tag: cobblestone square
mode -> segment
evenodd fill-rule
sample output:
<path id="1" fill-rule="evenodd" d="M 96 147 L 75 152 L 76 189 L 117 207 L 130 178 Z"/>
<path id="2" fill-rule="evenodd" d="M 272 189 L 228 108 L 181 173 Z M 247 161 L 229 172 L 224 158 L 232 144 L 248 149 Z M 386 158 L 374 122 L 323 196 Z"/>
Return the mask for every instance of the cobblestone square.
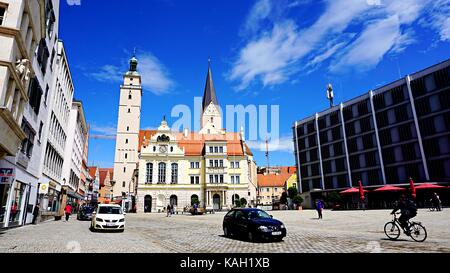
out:
<path id="1" fill-rule="evenodd" d="M 431 252 L 450 253 L 450 209 L 439 212 L 430 212 L 426 210 L 420 210 L 418 216 L 413 220 L 422 222 L 428 230 L 428 240 L 423 243 L 417 243 L 403 234 L 398 241 L 388 241 L 383 231 L 384 224 L 391 220 L 390 211 L 380 210 L 378 211 L 325 211 L 323 220 L 317 220 L 316 211 L 276 211 L 270 212 L 274 217 L 284 222 L 289 233 L 282 243 L 252 243 L 223 237 L 222 224 L 224 213 L 202 216 L 178 215 L 168 218 L 163 214 L 128 214 L 126 218 L 127 224 L 125 233 L 94 233 L 89 230 L 89 222 L 79 222 L 73 216 L 69 222 L 48 222 L 35 226 L 28 226 L 16 229 L 1 231 L 0 236 L 0 253 L 20 253 L 24 252 L 41 253 L 132 253 L 136 252 L 141 253 L 351 253 L 355 252 L 364 253 Z"/>

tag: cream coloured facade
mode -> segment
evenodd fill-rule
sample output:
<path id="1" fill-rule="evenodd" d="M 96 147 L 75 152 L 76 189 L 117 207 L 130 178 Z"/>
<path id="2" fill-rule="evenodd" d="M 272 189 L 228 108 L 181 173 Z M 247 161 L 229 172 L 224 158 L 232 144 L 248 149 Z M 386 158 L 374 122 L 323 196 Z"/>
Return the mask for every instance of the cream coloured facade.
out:
<path id="1" fill-rule="evenodd" d="M 0 121 L 0 160 L 6 156 L 15 156 L 19 149 L 21 141 L 26 138 L 25 132 L 21 129 L 23 116 L 26 104 L 29 100 L 28 89 L 30 83 L 31 77 L 34 73 L 32 62 L 35 62 L 34 58 L 34 52 L 40 40 L 46 36 L 45 17 L 45 1 L 31 1 L 1 0 L 0 5 Z"/>
<path id="2" fill-rule="evenodd" d="M 138 146 L 140 127 L 141 101 L 142 95 L 141 77 L 137 70 L 137 61 L 134 56 L 130 61 L 130 66 L 129 70 L 124 76 L 124 82 L 120 89 L 120 95 L 118 121 L 115 153 L 114 168 L 115 184 L 113 190 L 114 197 L 124 197 L 134 193 L 132 182 L 134 172 L 137 167 L 138 159 Z"/>

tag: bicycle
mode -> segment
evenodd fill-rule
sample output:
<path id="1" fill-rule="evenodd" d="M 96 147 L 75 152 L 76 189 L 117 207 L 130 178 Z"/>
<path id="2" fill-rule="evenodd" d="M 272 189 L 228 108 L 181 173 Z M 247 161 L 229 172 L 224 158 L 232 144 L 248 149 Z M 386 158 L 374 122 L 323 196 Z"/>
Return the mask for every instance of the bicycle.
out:
<path id="1" fill-rule="evenodd" d="M 385 224 L 384 230 L 387 237 L 391 240 L 397 240 L 400 236 L 401 230 L 402 230 L 410 237 L 415 241 L 418 242 L 424 242 L 427 238 L 427 232 L 424 226 L 419 222 L 412 222 L 408 221 L 407 223 L 409 227 L 409 234 L 406 229 L 401 228 L 400 229 L 401 225 L 397 217 L 400 213 L 395 213 L 394 216 L 394 220 Z"/>

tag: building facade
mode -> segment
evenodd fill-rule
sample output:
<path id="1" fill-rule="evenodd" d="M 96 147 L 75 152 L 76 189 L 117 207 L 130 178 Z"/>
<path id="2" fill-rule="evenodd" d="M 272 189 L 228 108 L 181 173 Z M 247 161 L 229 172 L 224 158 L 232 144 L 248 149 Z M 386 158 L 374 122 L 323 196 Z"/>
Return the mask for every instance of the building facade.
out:
<path id="1" fill-rule="evenodd" d="M 63 180 L 67 183 L 62 187 L 65 187 L 67 192 L 70 203 L 78 203 L 84 199 L 84 195 L 79 194 L 79 189 L 81 185 L 81 176 L 83 172 L 83 160 L 87 138 L 87 129 L 88 129 L 85 118 L 82 102 L 74 100 L 71 109 L 69 116 L 67 142 L 65 149 L 63 168 L 62 172 Z"/>
<path id="2" fill-rule="evenodd" d="M 231 207 L 235 199 L 245 198 L 249 203 L 256 204 L 256 166 L 251 151 L 245 143 L 245 139 L 241 133 L 227 133 L 222 127 L 222 116 L 217 99 L 210 68 L 208 73 L 203 102 L 203 107 L 200 123 L 202 129 L 198 132 L 191 132 L 187 129 L 182 132 L 173 132 L 164 118 L 157 130 L 140 130 L 140 113 L 142 96 L 141 77 L 137 71 L 137 61 L 134 56 L 130 61 L 130 69 L 124 76 L 124 83 L 121 87 L 114 172 L 114 194 L 115 198 L 127 196 L 127 203 L 139 212 L 161 212 L 168 204 L 172 204 L 180 210 L 197 202 L 200 206 L 218 210 Z"/>
<path id="3" fill-rule="evenodd" d="M 98 202 L 104 204 L 110 203 L 113 199 L 113 169 L 111 168 L 100 168 L 99 171 L 100 181 L 100 186 L 98 198 Z"/>
<path id="4" fill-rule="evenodd" d="M 134 192 L 132 186 L 132 178 L 138 162 L 138 153 L 140 126 L 140 119 L 142 92 L 141 77 L 137 70 L 137 60 L 134 56 L 130 62 L 130 66 L 129 70 L 124 76 L 124 82 L 120 89 L 120 96 L 116 144 L 114 166 L 114 173 L 116 182 L 114 186 L 114 197 L 122 198 L 128 196 Z"/>
<path id="5" fill-rule="evenodd" d="M 0 169 L 13 170 L 14 174 L 11 179 L 4 179 L 0 187 L 1 202 L 0 227 L 12 227 L 27 224 L 32 221 L 32 210 L 38 202 L 37 198 L 41 173 L 42 159 L 41 154 L 44 149 L 47 133 L 44 127 L 49 113 L 48 105 L 52 92 L 51 85 L 54 79 L 53 68 L 55 64 L 54 58 L 50 59 L 49 49 L 56 45 L 58 28 L 59 1 L 0 1 L 0 13 L 2 17 L 0 25 L 1 38 L 0 59 L 0 92 L 1 96 L 0 109 L 0 128 L 0 142 L 16 143 L 18 134 L 14 124 L 20 124 L 24 137 L 19 145 L 13 144 L 20 150 L 12 150 L 8 148 L 8 144 L 0 144 L 0 150 L 0 154 L 9 155 L 0 161 Z M 1 122 L 8 120 L 7 125 Z M 6 147 L 8 152 L 1 151 Z"/>
<path id="6" fill-rule="evenodd" d="M 408 185 L 410 177 L 417 182 L 431 182 L 444 183 L 450 181 L 450 69 L 450 60 L 443 62 L 394 82 L 349 101 L 295 123 L 293 128 L 296 163 L 298 167 L 299 189 L 302 193 L 334 191 L 356 186 L 360 180 L 366 188 L 374 188 L 386 185 Z"/>
<path id="7" fill-rule="evenodd" d="M 66 54 L 63 42 L 59 39 L 52 51 L 52 58 L 56 61 L 53 69 L 54 79 L 50 88 L 53 92 L 51 98 L 48 103 L 49 111 L 46 122 L 44 123 L 45 129 L 48 133 L 47 137 L 44 143 L 42 171 L 39 183 L 45 187 L 40 193 L 40 200 L 43 213 L 46 217 L 61 216 L 65 213 L 63 211 L 69 192 L 67 186 L 63 189 L 69 182 L 63 175 L 63 167 L 65 159 L 65 152 L 68 141 L 70 113 L 72 108 L 72 104 L 74 92 L 74 87 Z M 72 194 L 71 199 L 76 197 Z M 68 162 L 71 162 L 69 157 Z"/>

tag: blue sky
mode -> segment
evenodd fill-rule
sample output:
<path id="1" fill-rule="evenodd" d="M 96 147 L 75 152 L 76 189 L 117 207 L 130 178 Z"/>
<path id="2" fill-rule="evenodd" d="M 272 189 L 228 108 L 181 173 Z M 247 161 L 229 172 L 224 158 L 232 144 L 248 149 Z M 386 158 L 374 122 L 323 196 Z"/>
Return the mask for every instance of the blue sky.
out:
<path id="1" fill-rule="evenodd" d="M 280 122 L 269 126 L 279 126 L 280 134 L 278 144 L 271 143 L 270 165 L 293 165 L 292 126 L 294 122 L 324 109 L 328 106 L 325 89 L 329 82 L 335 87 L 335 103 L 345 101 L 414 72 L 450 58 L 450 0 L 291 0 L 245 0 L 241 1 L 179 0 L 155 0 L 105 1 L 81 0 L 81 5 L 69 5 L 62 0 L 60 19 L 60 38 L 65 42 L 75 86 L 75 97 L 83 101 L 87 119 L 91 126 L 89 163 L 106 167 L 113 166 L 119 94 L 120 77 L 128 68 L 128 60 L 136 47 L 140 63 L 138 68 L 143 77 L 144 91 L 141 128 L 155 128 L 166 114 L 170 125 L 177 118 L 169 118 L 174 105 L 183 104 L 193 108 L 195 98 L 203 95 L 209 55 L 211 56 L 214 81 L 220 105 L 280 105 Z M 250 142 L 258 164 L 265 165 L 264 146 L 265 136 Z"/>

